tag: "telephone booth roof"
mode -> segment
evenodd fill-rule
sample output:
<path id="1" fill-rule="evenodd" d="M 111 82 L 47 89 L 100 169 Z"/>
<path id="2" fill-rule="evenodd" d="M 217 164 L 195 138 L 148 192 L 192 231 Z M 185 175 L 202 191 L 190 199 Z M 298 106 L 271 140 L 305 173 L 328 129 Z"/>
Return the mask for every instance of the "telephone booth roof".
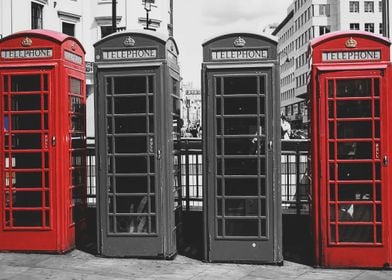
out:
<path id="1" fill-rule="evenodd" d="M 75 38 L 65 34 L 50 30 L 34 29 L 36 30 L 28 30 L 15 33 L 1 39 L 0 40 L 0 60 L 9 63 L 31 61 L 31 62 L 44 59 L 46 60 L 51 59 L 64 59 L 68 61 L 83 66 L 85 51 L 81 43 Z"/>
<path id="2" fill-rule="evenodd" d="M 254 33 L 245 31 L 245 32 L 235 31 L 237 32 L 232 32 L 218 35 L 212 38 L 205 40 L 202 45 L 203 49 L 203 62 L 222 63 L 250 63 L 266 61 L 276 60 L 277 56 L 277 47 L 278 41 L 276 37 L 271 35 Z"/>
<path id="3" fill-rule="evenodd" d="M 328 64 L 333 63 L 342 63 L 363 62 L 389 62 L 390 56 L 389 48 L 391 44 L 390 39 L 369 32 L 359 31 L 338 31 L 334 32 L 331 32 L 316 38 L 311 41 L 309 45 L 309 50 L 312 55 L 312 64 L 324 63 Z M 376 51 L 376 58 L 371 58 L 364 55 L 369 51 Z M 330 57 L 325 53 L 333 53 L 331 59 L 327 59 Z M 363 60 L 360 56 L 359 58 L 353 56 L 363 54 Z M 349 58 L 351 54 L 353 57 Z"/>
<path id="4" fill-rule="evenodd" d="M 176 57 L 177 57 L 179 53 L 177 45 L 173 37 L 165 35 L 161 33 L 147 30 L 127 30 L 125 31 L 113 33 L 101 39 L 94 44 L 95 52 L 95 58 L 96 62 L 108 60 L 129 60 L 138 59 L 136 60 L 145 59 L 163 59 L 168 58 L 168 51 Z M 126 50 L 130 51 L 143 50 L 145 54 L 150 54 L 143 57 L 137 57 L 130 55 L 130 52 L 122 52 Z M 103 51 L 111 51 L 107 53 L 109 56 L 105 58 Z M 113 54 L 123 54 L 120 56 L 116 56 Z M 151 53 L 147 53 L 148 51 L 152 51 Z M 155 54 L 153 50 L 157 51 Z"/>

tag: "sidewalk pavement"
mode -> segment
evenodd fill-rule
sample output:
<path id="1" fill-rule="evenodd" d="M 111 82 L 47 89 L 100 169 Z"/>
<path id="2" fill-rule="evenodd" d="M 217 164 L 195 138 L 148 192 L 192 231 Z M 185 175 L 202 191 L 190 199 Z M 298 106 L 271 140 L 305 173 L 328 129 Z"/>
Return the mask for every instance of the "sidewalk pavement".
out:
<path id="1" fill-rule="evenodd" d="M 283 266 L 267 265 L 228 264 L 206 263 L 179 255 L 173 261 L 165 260 L 133 259 L 117 258 L 104 258 L 95 256 L 79 250 L 75 250 L 64 255 L 9 253 L 0 253 L 0 279 L 25 280 L 61 279 L 72 280 L 78 280 L 139 279 L 212 279 L 216 280 L 223 279 L 303 279 L 316 280 L 320 279 L 365 280 L 392 280 L 392 270 L 331 269 L 322 269 L 287 261 L 285 261 Z"/>

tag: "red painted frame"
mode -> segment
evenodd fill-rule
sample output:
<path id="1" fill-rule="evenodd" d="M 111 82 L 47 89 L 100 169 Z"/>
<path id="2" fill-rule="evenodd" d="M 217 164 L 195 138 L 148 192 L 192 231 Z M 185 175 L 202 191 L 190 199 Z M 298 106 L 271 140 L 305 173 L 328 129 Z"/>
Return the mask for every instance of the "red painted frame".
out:
<path id="1" fill-rule="evenodd" d="M 392 123 L 388 123 L 390 117 L 387 109 L 392 101 L 389 97 L 390 61 L 390 42 L 386 39 L 368 32 L 333 32 L 320 37 L 312 41 L 310 45 L 311 80 L 309 86 L 309 100 L 311 124 L 311 136 L 312 144 L 311 151 L 312 205 L 315 264 L 325 267 L 378 267 L 391 266 L 392 246 L 389 233 L 392 229 L 391 221 L 392 213 L 392 195 L 390 178 L 391 166 L 381 167 L 381 179 L 383 184 L 381 200 L 382 206 L 382 244 L 353 243 L 347 242 L 333 244 L 328 240 L 329 230 L 329 197 L 327 192 L 329 159 L 328 150 L 328 106 L 327 79 L 345 79 L 365 77 L 379 77 L 381 81 L 380 92 L 381 113 L 382 138 L 384 142 L 381 145 L 381 154 L 391 157 L 391 151 L 388 147 L 392 134 Z M 322 61 L 322 52 L 338 51 L 360 51 L 362 50 L 375 50 L 380 51 L 381 55 L 379 59 L 373 60 L 360 60 Z"/>
<path id="2" fill-rule="evenodd" d="M 12 226 L 12 217 L 10 221 L 11 226 L 5 224 L 5 213 L 12 203 L 6 206 L 6 189 L 11 193 L 16 189 L 13 185 L 7 187 L 5 178 L 6 168 L 4 164 L 5 149 L 13 149 L 5 146 L 5 126 L 4 117 L 0 117 L 0 250 L 10 251 L 40 251 L 62 253 L 74 248 L 78 237 L 79 229 L 85 227 L 85 219 L 81 219 L 76 223 L 72 222 L 72 211 L 75 201 L 72 196 L 72 159 L 70 155 L 72 148 L 72 139 L 70 135 L 70 123 L 72 123 L 70 108 L 70 101 L 69 76 L 80 80 L 80 104 L 83 113 L 85 110 L 86 99 L 85 86 L 85 51 L 82 45 L 74 38 L 58 32 L 46 30 L 30 30 L 13 34 L 0 40 L 0 103 L 0 113 L 5 116 L 11 112 L 4 113 L 4 94 L 12 95 L 11 89 L 4 93 L 4 83 L 6 75 L 9 82 L 14 75 L 26 74 L 41 75 L 41 94 L 47 94 L 48 105 L 44 105 L 44 98 L 41 99 L 41 115 L 48 114 L 48 127 L 41 128 L 41 145 L 39 149 L 43 154 L 47 153 L 48 166 L 42 165 L 42 177 L 43 201 L 47 198 L 48 202 L 42 202 L 42 211 L 49 214 L 49 223 L 44 224 L 47 218 L 43 217 L 43 224 L 39 226 Z M 81 216 L 86 207 L 86 182 L 85 161 L 82 160 L 82 184 L 80 197 L 82 207 Z M 29 50 L 51 49 L 50 55 L 43 56 L 26 55 Z M 47 91 L 42 90 L 42 73 L 48 74 Z M 85 151 L 85 114 L 82 119 L 84 133 L 80 140 Z M 49 187 L 45 186 L 45 171 L 49 173 Z M 14 57 L 10 57 L 7 51 L 11 51 Z M 43 106 L 48 106 L 47 110 L 43 110 Z M 41 125 L 45 122 L 41 116 Z M 21 210 L 29 211 L 26 207 Z M 18 152 L 32 152 L 23 150 Z"/>

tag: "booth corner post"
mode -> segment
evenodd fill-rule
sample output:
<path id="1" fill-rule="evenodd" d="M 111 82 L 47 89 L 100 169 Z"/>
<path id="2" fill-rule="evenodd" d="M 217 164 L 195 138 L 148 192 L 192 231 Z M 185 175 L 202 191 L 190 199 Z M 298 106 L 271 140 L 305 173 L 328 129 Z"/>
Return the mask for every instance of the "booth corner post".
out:
<path id="1" fill-rule="evenodd" d="M 2 101 L 0 107 L 0 152 L 2 160 L 0 162 L 1 175 L 0 196 L 0 251 L 21 251 L 63 253 L 74 248 L 76 244 L 87 239 L 86 226 L 86 137 L 85 104 L 86 100 L 85 87 L 85 52 L 81 44 L 74 38 L 64 34 L 46 30 L 29 30 L 13 34 L 0 40 L 0 92 Z"/>
<path id="2" fill-rule="evenodd" d="M 392 249 L 390 235 L 392 228 L 391 218 L 392 212 L 391 167 L 388 161 L 391 151 L 389 141 L 392 129 L 389 113 L 390 103 L 390 42 L 385 38 L 367 32 L 352 31 L 348 32 L 332 32 L 313 40 L 310 45 L 311 51 L 311 82 L 310 103 L 312 108 L 311 119 L 312 142 L 311 157 L 312 194 L 315 264 L 322 267 L 375 268 L 387 267 L 391 263 Z"/>
<path id="3" fill-rule="evenodd" d="M 178 235 L 181 231 L 181 218 L 180 133 L 180 107 L 178 52 L 177 45 L 172 38 L 147 31 L 126 31 L 110 35 L 95 43 L 96 111 L 96 149 L 100 161 L 97 167 L 97 222 L 99 254 L 112 257 L 143 257 L 171 259 L 177 252 Z"/>
<path id="4" fill-rule="evenodd" d="M 280 195 L 280 121 L 279 86 L 277 50 L 277 41 L 275 37 L 244 32 L 224 34 L 203 42 L 202 82 L 203 110 L 204 121 L 203 134 L 203 154 L 206 158 L 203 167 L 205 194 L 204 204 L 205 260 L 213 262 L 282 263 L 282 233 Z"/>

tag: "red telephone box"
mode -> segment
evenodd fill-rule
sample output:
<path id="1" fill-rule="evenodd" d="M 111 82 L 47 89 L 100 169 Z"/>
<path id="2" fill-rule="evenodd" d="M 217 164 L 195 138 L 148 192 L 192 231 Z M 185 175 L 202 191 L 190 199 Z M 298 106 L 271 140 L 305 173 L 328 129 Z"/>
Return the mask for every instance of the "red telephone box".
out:
<path id="1" fill-rule="evenodd" d="M 311 57 L 312 69 L 310 102 L 311 112 L 312 162 L 312 185 L 315 249 L 315 258 L 318 265 L 326 267 L 389 267 L 391 263 L 392 249 L 391 243 L 392 217 L 391 165 L 389 161 L 392 149 L 391 142 L 392 125 L 390 80 L 390 43 L 388 39 L 364 32 L 333 32 L 311 41 Z"/>
<path id="2" fill-rule="evenodd" d="M 0 250 L 15 251 L 31 251 L 64 252 L 74 248 L 77 233 L 85 223 L 84 217 L 86 201 L 85 124 L 85 72 L 84 49 L 76 39 L 65 34 L 44 30 L 32 30 L 13 34 L 0 40 L 0 158 Z"/>

